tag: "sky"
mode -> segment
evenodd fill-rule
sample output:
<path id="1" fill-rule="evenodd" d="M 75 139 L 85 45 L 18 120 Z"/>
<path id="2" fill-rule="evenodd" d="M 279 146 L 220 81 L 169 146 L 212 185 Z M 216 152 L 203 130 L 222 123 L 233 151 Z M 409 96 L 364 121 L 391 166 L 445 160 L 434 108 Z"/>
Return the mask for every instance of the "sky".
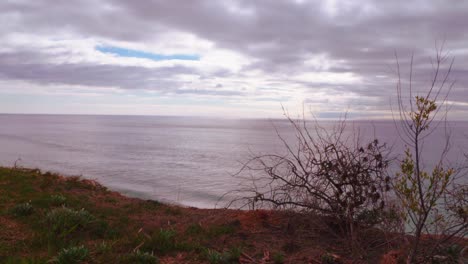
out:
<path id="1" fill-rule="evenodd" d="M 422 92 L 430 83 L 432 72 L 431 60 L 437 48 L 442 48 L 456 59 L 449 80 L 456 82 L 448 98 L 451 107 L 451 118 L 468 121 L 468 1 L 420 1 L 402 0 L 388 1 L 286 0 L 282 1 L 256 0 L 129 1 L 125 0 L 2 0 L 0 6 L 0 113 L 16 113 L 211 116 L 241 118 L 274 118 L 283 116 L 282 106 L 290 113 L 301 113 L 304 108 L 319 118 L 336 118 L 346 111 L 349 117 L 360 119 L 391 118 L 391 107 L 395 106 L 397 77 L 395 53 L 399 59 L 402 81 L 408 80 L 411 56 L 413 56 L 413 85 L 415 93 Z"/>

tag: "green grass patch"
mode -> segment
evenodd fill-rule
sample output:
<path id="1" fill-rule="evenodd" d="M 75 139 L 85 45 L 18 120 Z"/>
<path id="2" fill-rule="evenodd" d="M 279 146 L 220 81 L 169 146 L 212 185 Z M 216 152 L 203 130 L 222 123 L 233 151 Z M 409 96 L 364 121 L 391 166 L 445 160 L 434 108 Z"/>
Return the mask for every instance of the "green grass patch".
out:
<path id="1" fill-rule="evenodd" d="M 50 205 L 55 206 L 64 206 L 66 204 L 67 198 L 64 196 L 60 194 L 54 194 L 49 197 L 49 201 Z"/>
<path id="2" fill-rule="evenodd" d="M 30 202 L 25 202 L 27 203 L 21 203 L 16 205 L 10 209 L 10 214 L 11 214 L 17 217 L 29 216 L 30 215 L 33 213 L 34 209 Z"/>
<path id="3" fill-rule="evenodd" d="M 224 252 L 219 252 L 215 250 L 210 249 L 206 249 L 203 254 L 204 254 L 206 260 L 211 264 L 230 264 L 239 263 L 239 260 L 242 253 L 242 248 L 238 247 L 234 247 Z"/>
<path id="4" fill-rule="evenodd" d="M 82 180 L 78 177 L 64 177 L 51 173 L 42 173 L 38 170 L 0 168 L 0 220 L 7 228 L 0 228 L 0 263 L 159 263 L 159 257 L 182 257 L 184 263 L 203 261 L 213 263 L 236 263 L 242 251 L 241 248 L 230 247 L 230 237 L 238 231 L 241 222 L 235 221 L 225 224 L 196 224 L 203 221 L 203 217 L 211 217 L 213 212 L 188 210 L 182 207 L 173 206 L 150 200 L 127 199 L 111 193 L 93 182 Z M 138 230 L 155 230 L 146 235 Z M 217 249 L 230 248 L 222 251 L 206 250 L 213 247 Z"/>
<path id="5" fill-rule="evenodd" d="M 65 207 L 52 209 L 46 216 L 45 220 L 48 227 L 53 234 L 63 237 L 81 229 L 83 229 L 90 225 L 94 221 L 97 219 L 87 211 L 83 209 L 79 210 L 75 210 Z"/>
<path id="6" fill-rule="evenodd" d="M 89 255 L 89 251 L 86 247 L 82 246 L 78 246 L 74 247 L 71 247 L 60 250 L 57 256 L 50 260 L 50 263 L 65 264 L 78 264 L 83 263 L 88 259 Z"/>
<path id="7" fill-rule="evenodd" d="M 202 226 L 201 226 L 198 224 L 190 224 L 186 229 L 185 234 L 189 236 L 200 235 L 204 233 L 205 231 Z"/>
<path id="8" fill-rule="evenodd" d="M 156 252 L 163 255 L 169 253 L 178 249 L 178 244 L 176 240 L 177 234 L 175 230 L 167 229 L 161 229 L 153 233 L 150 237 L 146 239 L 144 246 L 141 248 L 151 252 Z"/>

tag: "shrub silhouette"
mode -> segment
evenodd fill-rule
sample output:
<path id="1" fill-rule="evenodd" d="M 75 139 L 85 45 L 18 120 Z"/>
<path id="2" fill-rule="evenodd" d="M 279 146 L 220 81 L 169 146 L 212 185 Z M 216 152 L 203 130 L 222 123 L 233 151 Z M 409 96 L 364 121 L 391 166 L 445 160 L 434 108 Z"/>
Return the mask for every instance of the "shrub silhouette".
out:
<path id="1" fill-rule="evenodd" d="M 312 127 L 303 115 L 302 119 L 295 120 L 286 115 L 288 121 L 295 133 L 295 142 L 289 142 L 276 132 L 282 141 L 287 154 L 283 155 L 273 154 L 260 155 L 252 157 L 235 176 L 241 179 L 244 185 L 235 192 L 237 196 L 227 205 L 243 207 L 293 210 L 301 212 L 310 212 L 326 217 L 329 226 L 339 231 L 339 234 L 349 235 L 353 242 L 356 238 L 356 229 L 360 227 L 371 227 L 379 222 L 379 216 L 386 207 L 385 197 L 387 192 L 391 189 L 391 181 L 387 173 L 390 160 L 388 156 L 389 151 L 385 143 L 381 143 L 377 138 L 363 145 L 359 139 L 346 131 L 346 119 L 340 121 L 331 129 L 320 126 L 317 120 Z"/>

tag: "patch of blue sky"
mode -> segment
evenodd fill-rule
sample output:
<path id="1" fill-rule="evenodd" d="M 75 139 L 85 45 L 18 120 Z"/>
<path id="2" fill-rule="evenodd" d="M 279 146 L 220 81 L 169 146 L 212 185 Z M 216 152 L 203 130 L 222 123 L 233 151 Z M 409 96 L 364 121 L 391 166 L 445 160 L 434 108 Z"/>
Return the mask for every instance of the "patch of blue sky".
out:
<path id="1" fill-rule="evenodd" d="M 149 59 L 154 61 L 173 60 L 180 60 L 199 61 L 201 56 L 194 54 L 169 54 L 171 55 L 153 53 L 142 51 L 112 46 L 108 46 L 100 45 L 101 46 L 96 46 L 96 50 L 104 53 L 113 54 L 122 57 L 140 58 Z"/>

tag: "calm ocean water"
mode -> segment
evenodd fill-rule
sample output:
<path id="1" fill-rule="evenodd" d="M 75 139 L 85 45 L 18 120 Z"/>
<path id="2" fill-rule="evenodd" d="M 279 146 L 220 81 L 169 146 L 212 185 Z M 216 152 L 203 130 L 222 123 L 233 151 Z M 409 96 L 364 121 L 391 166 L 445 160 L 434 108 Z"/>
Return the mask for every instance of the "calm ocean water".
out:
<path id="1" fill-rule="evenodd" d="M 18 158 L 18 164 L 25 167 L 35 167 L 68 175 L 81 175 L 86 178 L 95 179 L 111 189 L 120 191 L 133 196 L 208 208 L 214 207 L 220 196 L 236 187 L 239 181 L 231 176 L 240 169 L 242 162 L 247 160 L 252 153 L 285 153 L 273 127 L 288 139 L 293 140 L 293 131 L 288 123 L 282 120 L 244 120 L 184 117 L 126 116 L 84 116 L 62 115 L 0 115 L 0 165 L 11 167 Z M 403 146 L 399 142 L 393 121 L 378 121 L 376 122 L 350 122 L 349 128 L 359 129 L 364 138 L 371 138 L 375 133 L 379 139 L 393 146 L 395 155 L 401 152 Z M 468 122 L 455 122 L 451 123 L 453 147 L 449 157 L 451 162 L 455 164 L 463 161 L 461 152 L 468 152 Z M 442 130 L 437 130 L 427 141 L 423 152 L 430 154 L 425 164 L 429 166 L 437 160 L 443 143 L 441 139 Z M 332 125 L 324 121 L 324 127 Z"/>

